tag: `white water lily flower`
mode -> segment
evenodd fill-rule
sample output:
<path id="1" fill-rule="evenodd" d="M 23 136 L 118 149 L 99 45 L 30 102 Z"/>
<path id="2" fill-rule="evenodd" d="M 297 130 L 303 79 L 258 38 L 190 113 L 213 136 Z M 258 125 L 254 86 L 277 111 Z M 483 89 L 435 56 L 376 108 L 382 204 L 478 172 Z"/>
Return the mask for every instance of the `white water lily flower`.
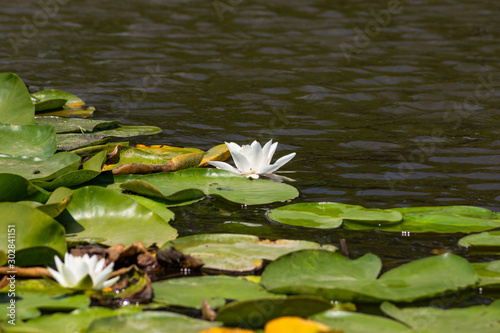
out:
<path id="1" fill-rule="evenodd" d="M 62 263 L 58 256 L 55 256 L 55 260 L 57 271 L 49 267 L 48 270 L 56 281 L 62 286 L 67 288 L 86 289 L 86 285 L 90 286 L 90 282 L 92 282 L 92 289 L 99 290 L 109 287 L 117 282 L 120 276 L 107 280 L 113 269 L 114 263 L 109 264 L 106 268 L 104 268 L 105 260 L 104 258 L 98 261 L 98 256 L 89 257 L 87 253 L 83 256 L 74 256 L 66 252 L 64 259 L 64 263 Z M 87 281 L 90 277 L 91 281 Z"/>
<path id="2" fill-rule="evenodd" d="M 270 175 L 292 159 L 297 154 L 295 153 L 289 154 L 278 159 L 274 164 L 270 164 L 272 157 L 276 150 L 278 143 L 274 143 L 274 145 L 271 140 L 265 144 L 263 148 L 261 146 L 256 140 L 250 145 L 244 145 L 240 147 L 239 145 L 233 142 L 229 143 L 225 142 L 233 158 L 236 168 L 235 168 L 227 163 L 218 161 L 209 161 L 208 163 L 218 168 L 240 174 L 253 179 L 259 178 L 259 175 Z"/>

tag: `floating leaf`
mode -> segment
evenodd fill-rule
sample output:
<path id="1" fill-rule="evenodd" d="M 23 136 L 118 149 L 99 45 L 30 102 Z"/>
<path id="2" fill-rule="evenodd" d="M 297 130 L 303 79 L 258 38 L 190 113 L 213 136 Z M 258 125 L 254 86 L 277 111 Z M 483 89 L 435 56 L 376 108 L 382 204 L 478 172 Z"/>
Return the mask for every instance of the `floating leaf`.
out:
<path id="1" fill-rule="evenodd" d="M 126 182 L 121 185 L 122 188 L 143 195 L 166 199 L 172 201 L 182 201 L 191 200 L 198 198 L 204 194 L 218 196 L 230 201 L 241 204 L 254 205 L 264 204 L 292 199 L 298 196 L 298 191 L 290 185 L 263 180 L 250 180 L 244 177 L 225 170 L 209 169 L 188 169 L 176 172 L 168 173 L 161 173 L 142 176 L 137 179 Z"/>
<path id="2" fill-rule="evenodd" d="M 472 263 L 472 267 L 473 266 L 478 276 L 479 282 L 479 287 L 492 287 L 498 289 L 500 286 L 500 260 L 495 260 L 497 261 L 493 261 L 481 263 Z"/>
<path id="3" fill-rule="evenodd" d="M 397 321 L 378 316 L 360 313 L 345 311 L 330 310 L 314 315 L 309 318 L 327 325 L 332 328 L 338 329 L 344 332 L 353 333 L 378 332 L 391 333 L 411 333 L 410 329 Z"/>
<path id="4" fill-rule="evenodd" d="M 16 74 L 10 73 L 0 73 L 0 123 L 15 125 L 35 125 L 34 116 L 35 109 L 32 103 L 29 93 L 23 81 Z"/>
<path id="5" fill-rule="evenodd" d="M 280 295 L 274 295 L 265 291 L 259 284 L 254 283 L 241 279 L 225 276 L 203 276 L 201 277 L 194 277 L 170 279 L 153 283 L 154 295 L 154 301 L 162 303 L 171 306 L 180 306 L 201 309 L 203 299 L 206 299 L 213 310 L 226 304 L 226 300 L 247 300 L 263 298 L 284 298 Z"/>
<path id="6" fill-rule="evenodd" d="M 78 117 L 85 118 L 91 116 L 95 110 L 95 107 L 87 105 L 79 98 L 73 94 L 64 91 L 53 89 L 47 90 L 37 92 L 31 95 L 37 100 L 35 104 L 37 113 L 43 113 L 44 116 Z M 62 100 L 67 100 L 64 104 L 60 105 Z"/>
<path id="7" fill-rule="evenodd" d="M 50 193 L 42 189 L 31 184 L 28 180 L 21 176 L 13 174 L 5 173 L 0 173 L 0 202 L 7 201 L 14 202 L 24 200 L 36 201 L 41 203 L 46 201 L 49 197 Z"/>
<path id="8" fill-rule="evenodd" d="M 128 195 L 126 196 L 136 201 L 145 207 L 149 209 L 161 217 L 166 221 L 168 222 L 174 219 L 175 215 L 171 210 L 167 209 L 167 205 L 160 203 L 145 197 L 134 195 Z"/>
<path id="9" fill-rule="evenodd" d="M 23 320 L 35 318 L 40 316 L 42 311 L 70 311 L 75 309 L 88 307 L 90 303 L 90 298 L 86 295 L 79 294 L 73 295 L 61 294 L 51 295 L 38 293 L 20 292 L 16 290 L 15 297 L 16 295 L 15 310 L 16 323 L 19 323 Z M 3 309 L 10 301 L 11 297 L 8 297 L 8 292 L 0 293 L 0 303 Z M 6 316 L 7 311 L 2 311 L 0 314 L 0 318 L 5 324 L 10 318 Z"/>
<path id="10" fill-rule="evenodd" d="M 97 154 L 99 152 L 104 151 L 107 153 L 111 153 L 115 150 L 118 145 L 123 146 L 128 146 L 129 142 L 122 142 L 118 143 L 114 142 L 112 143 L 108 143 L 108 144 L 92 146 L 73 150 L 71 152 L 80 156 L 88 156 Z"/>
<path id="11" fill-rule="evenodd" d="M 173 228 L 160 216 L 131 198 L 127 196 L 108 189 L 95 186 L 88 186 L 73 191 L 73 198 L 66 211 L 57 218 L 64 226 L 68 235 L 68 240 L 74 241 L 79 239 L 84 240 L 88 238 L 103 238 L 100 242 L 105 245 L 115 245 L 120 243 L 127 245 L 140 241 L 147 245 L 154 243 L 162 244 L 167 241 L 173 239 L 177 236 L 177 231 Z"/>
<path id="12" fill-rule="evenodd" d="M 56 129 L 56 133 L 85 133 L 97 131 L 100 131 L 117 128 L 120 124 L 118 120 L 113 121 L 97 120 L 92 120 L 76 118 L 69 118 L 50 116 L 46 116 L 42 117 L 36 117 L 35 119 L 37 124 L 42 125 L 53 125 Z"/>
<path id="13" fill-rule="evenodd" d="M 349 220 L 372 225 L 389 225 L 400 222 L 403 219 L 401 213 L 392 210 L 368 209 L 360 206 L 335 203 L 322 202 L 324 203 L 302 203 L 289 205 L 277 208 L 267 213 L 267 215 L 270 219 L 284 224 L 298 226 L 318 228 L 336 228 L 340 226 L 344 220 Z"/>
<path id="14" fill-rule="evenodd" d="M 290 297 L 279 299 L 274 298 L 272 299 L 266 298 L 254 300 L 240 301 L 233 302 L 221 308 L 217 313 L 216 320 L 220 321 L 229 326 L 237 326 L 247 328 L 260 328 L 264 326 L 266 322 L 278 317 L 287 316 L 293 316 L 306 317 L 326 310 L 331 308 L 330 303 L 322 298 L 313 296 L 290 296 Z"/>
<path id="15" fill-rule="evenodd" d="M 19 203 L 24 204 L 37 209 L 54 218 L 61 214 L 72 199 L 72 190 L 64 187 L 59 187 L 52 193 L 50 197 L 45 204 L 33 201 L 19 201 Z"/>
<path id="16" fill-rule="evenodd" d="M 34 157 L 0 157 L 0 173 L 9 173 L 19 175 L 29 180 L 48 181 L 52 180 L 67 173 L 78 169 L 81 159 L 79 156 L 68 152 L 62 152 L 51 156 L 46 159 L 42 159 Z"/>
<path id="17" fill-rule="evenodd" d="M 343 330 L 333 330 L 329 327 L 321 323 L 310 320 L 297 317 L 279 317 L 281 318 L 274 319 L 268 322 L 265 326 L 265 333 L 280 333 L 284 332 L 291 333 L 343 333 Z"/>
<path id="18" fill-rule="evenodd" d="M 52 263 L 56 254 L 62 256 L 67 250 L 66 245 L 64 229 L 59 223 L 49 216 L 37 209 L 18 203 L 0 203 L 0 225 L 4 235 L 8 232 L 15 236 L 11 238 L 5 237 L 0 237 L 0 250 L 4 255 L 9 253 L 7 249 L 12 249 L 13 239 L 15 239 L 15 264 L 18 266 L 30 266 L 43 265 Z M 6 262 L 0 259 L 0 266 Z"/>
<path id="19" fill-rule="evenodd" d="M 460 245 L 467 248 L 471 248 L 475 251 L 483 251 L 500 253 L 500 231 L 495 231 L 491 232 L 485 232 L 466 236 L 460 239 L 458 243 Z"/>
<path id="20" fill-rule="evenodd" d="M 103 332 L 110 333 L 136 333 L 141 331 L 153 333 L 165 332 L 168 327 L 168 333 L 198 333 L 203 330 L 213 327 L 221 326 L 220 323 L 206 321 L 192 318 L 182 315 L 170 312 L 158 311 L 149 311 L 96 319 L 90 326 L 87 333 L 99 333 Z"/>
<path id="21" fill-rule="evenodd" d="M 101 169 L 104 163 L 106 156 L 106 154 L 103 150 L 88 160 L 82 165 L 82 169 L 78 170 L 74 170 L 69 172 L 62 175 L 57 178 L 50 181 L 39 181 L 35 180 L 31 183 L 47 190 L 53 190 L 59 187 L 64 186 L 70 187 L 82 184 L 89 181 L 97 176 L 101 173 Z"/>
<path id="22" fill-rule="evenodd" d="M 139 144 L 135 146 L 136 149 L 160 156 L 165 159 L 169 160 L 177 156 L 185 154 L 194 153 L 205 153 L 201 150 L 196 148 L 185 148 L 173 147 L 165 145 L 157 145 L 147 146 Z"/>
<path id="23" fill-rule="evenodd" d="M 208 161 L 226 161 L 231 155 L 229 151 L 229 150 L 225 144 L 221 144 L 221 145 L 216 146 L 207 151 L 207 152 L 204 157 L 199 166 L 201 167 L 205 167 L 209 166 Z"/>
<path id="24" fill-rule="evenodd" d="M 318 295 L 331 300 L 346 301 L 379 302 L 383 300 L 388 300 L 400 302 L 408 302 L 431 297 L 447 291 L 456 290 L 474 285 L 477 279 L 474 269 L 468 261 L 456 255 L 448 254 L 420 259 L 395 268 L 383 274 L 377 279 L 381 266 L 379 257 L 369 254 L 355 260 L 349 260 L 338 253 L 316 250 L 303 250 L 283 256 L 267 266 L 262 275 L 261 283 L 267 290 L 277 293 Z"/>
<path id="25" fill-rule="evenodd" d="M 323 248 L 330 251 L 336 250 L 335 246 L 327 245 L 321 246 L 320 244 L 308 241 L 290 240 L 283 239 L 274 241 L 266 240 L 260 240 L 257 236 L 236 234 L 203 234 L 178 238 L 165 244 L 162 248 L 168 248 L 172 246 L 186 255 L 190 255 L 203 261 L 204 263 L 203 269 L 218 270 L 236 272 L 250 272 L 261 268 L 264 260 L 273 260 L 287 253 L 303 249 L 312 249 Z"/>
<path id="26" fill-rule="evenodd" d="M 56 137 L 54 127 L 47 125 L 21 125 L 23 126 L 4 124 L 0 124 L 0 154 L 3 154 L 11 156 L 27 156 L 41 158 L 46 158 L 52 155 L 56 150 Z"/>
<path id="27" fill-rule="evenodd" d="M 433 333 L 451 332 L 458 333 L 480 332 L 482 333 L 495 332 L 500 332 L 500 306 L 491 305 L 489 306 L 484 305 L 453 309 L 443 309 L 427 307 L 415 308 L 408 308 L 400 309 L 390 303 L 384 302 L 381 306 L 382 311 L 388 315 L 407 325 L 418 332 Z"/>

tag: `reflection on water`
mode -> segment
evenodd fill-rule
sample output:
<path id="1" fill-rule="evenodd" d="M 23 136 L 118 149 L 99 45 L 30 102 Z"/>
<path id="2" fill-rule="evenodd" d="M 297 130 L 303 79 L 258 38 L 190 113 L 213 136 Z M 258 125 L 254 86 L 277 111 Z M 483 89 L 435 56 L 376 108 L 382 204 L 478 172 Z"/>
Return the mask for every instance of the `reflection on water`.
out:
<path id="1" fill-rule="evenodd" d="M 156 125 L 165 129 L 160 135 L 139 139 L 140 143 L 198 147 L 205 149 L 224 141 L 247 143 L 256 138 L 265 141 L 271 138 L 281 142 L 277 157 L 296 151 L 298 156 L 283 169 L 297 171 L 292 175 L 304 201 L 335 201 L 381 208 L 408 205 L 477 205 L 500 211 L 500 143 L 498 125 L 499 109 L 500 55 L 500 6 L 493 1 L 451 0 L 443 1 L 401 0 L 398 7 L 391 7 L 389 1 L 235 1 L 223 11 L 210 1 L 192 0 L 175 1 L 145 0 L 108 1 L 59 0 L 63 5 L 54 6 L 55 0 L 29 1 L 5 2 L 0 8 L 0 71 L 16 72 L 34 89 L 57 88 L 75 93 L 97 107 L 96 117 L 144 125 Z M 225 217 L 211 201 L 194 207 L 180 209 L 177 225 L 182 235 L 204 231 L 233 231 L 240 220 L 240 231 L 271 237 L 295 237 L 337 243 L 339 237 L 346 237 L 353 253 L 373 252 L 387 258 L 412 258 L 430 255 L 433 248 L 446 248 L 457 251 L 456 237 L 433 235 L 410 236 L 411 240 L 381 233 L 354 233 L 343 230 L 327 233 L 286 228 L 272 224 L 263 219 L 263 208 L 227 208 Z M 259 228 L 247 226 L 251 222 L 262 224 Z M 53 5 L 43 9 L 41 3 Z"/>

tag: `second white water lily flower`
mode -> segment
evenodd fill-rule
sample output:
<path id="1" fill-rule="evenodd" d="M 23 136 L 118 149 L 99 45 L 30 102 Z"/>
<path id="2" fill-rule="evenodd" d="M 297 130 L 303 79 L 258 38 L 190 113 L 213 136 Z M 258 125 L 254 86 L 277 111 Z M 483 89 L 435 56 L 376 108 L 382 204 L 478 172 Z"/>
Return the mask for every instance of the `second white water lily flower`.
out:
<path id="1" fill-rule="evenodd" d="M 295 153 L 289 154 L 278 159 L 274 164 L 270 164 L 272 157 L 276 150 L 278 143 L 273 143 L 271 140 L 262 147 L 256 140 L 250 145 L 244 145 L 240 147 L 239 145 L 233 142 L 229 143 L 225 142 L 233 158 L 236 168 L 235 168 L 227 163 L 218 161 L 209 161 L 208 163 L 218 168 L 236 173 L 241 174 L 249 178 L 255 179 L 259 178 L 259 175 L 270 175 L 292 159 L 297 154 Z"/>
<path id="2" fill-rule="evenodd" d="M 104 268 L 105 260 L 104 258 L 98 261 L 98 257 L 94 256 L 90 257 L 86 254 L 80 257 L 66 253 L 64 259 L 64 263 L 62 263 L 58 256 L 55 256 L 55 260 L 57 271 L 49 267 L 48 270 L 56 281 L 63 287 L 77 289 L 89 289 L 100 290 L 109 287 L 117 282 L 120 276 L 107 280 L 113 269 L 114 263 L 109 264 L 106 268 Z"/>

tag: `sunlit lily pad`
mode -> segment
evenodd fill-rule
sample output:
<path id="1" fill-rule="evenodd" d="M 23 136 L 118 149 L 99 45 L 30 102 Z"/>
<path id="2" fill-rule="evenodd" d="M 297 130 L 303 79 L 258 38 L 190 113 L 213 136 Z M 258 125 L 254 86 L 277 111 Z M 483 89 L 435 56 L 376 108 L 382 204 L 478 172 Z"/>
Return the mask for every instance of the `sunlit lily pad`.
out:
<path id="1" fill-rule="evenodd" d="M 207 151 L 201 163 L 200 164 L 201 167 L 204 167 L 209 166 L 208 161 L 226 161 L 231 155 L 229 151 L 229 150 L 225 144 L 221 144 L 211 148 L 211 149 Z"/>
<path id="2" fill-rule="evenodd" d="M 178 232 L 173 228 L 160 216 L 131 198 L 127 196 L 108 189 L 95 186 L 89 186 L 78 189 L 73 192 L 73 198 L 66 211 L 57 218 L 66 228 L 68 240 L 73 241 L 91 238 L 104 238 L 101 243 L 105 245 L 115 245 L 120 243 L 127 245 L 140 241 L 147 246 L 153 243 L 160 245 L 169 240 L 176 238 Z"/>
<path id="3" fill-rule="evenodd" d="M 36 201 L 41 203 L 46 201 L 49 197 L 50 193 L 40 188 L 33 185 L 25 178 L 21 176 L 14 174 L 4 173 L 0 173 L 0 202 L 7 201 L 14 202 L 22 200 Z"/>
<path id="4" fill-rule="evenodd" d="M 270 219 L 284 224 L 297 226 L 317 228 L 336 228 L 342 225 L 344 220 L 354 221 L 365 224 L 376 226 L 392 225 L 401 221 L 402 217 L 401 213 L 392 210 L 368 209 L 360 206 L 335 203 L 322 202 L 324 203 L 302 203 L 284 206 L 270 211 L 267 215 Z"/>
<path id="5" fill-rule="evenodd" d="M 96 319 L 90 326 L 87 333 L 99 333 L 103 332 L 110 333 L 135 333 L 139 332 L 158 333 L 165 332 L 168 327 L 168 333 L 198 333 L 203 330 L 208 328 L 221 326 L 220 323 L 196 319 L 175 313 L 162 311 L 147 311 L 137 313 Z"/>
<path id="6" fill-rule="evenodd" d="M 378 316 L 354 312 L 346 311 L 329 310 L 309 317 L 311 319 L 325 324 L 332 328 L 342 330 L 343 332 L 354 333 L 378 332 L 391 333 L 410 333 L 411 331 L 408 327 L 394 320 Z"/>
<path id="7" fill-rule="evenodd" d="M 107 130 L 116 128 L 120 125 L 118 120 L 113 121 L 97 120 L 93 120 L 77 118 L 69 118 L 49 116 L 44 116 L 42 117 L 36 117 L 35 119 L 37 124 L 42 125 L 51 125 L 55 126 L 57 134 L 66 133 L 86 133 L 90 132 Z"/>
<path id="8" fill-rule="evenodd" d="M 273 260 L 287 253 L 303 249 L 313 249 L 322 248 L 331 251 L 335 251 L 336 247 L 329 245 L 322 246 L 314 242 L 295 240 L 289 240 L 283 239 L 274 241 L 266 240 L 260 240 L 257 236 L 236 234 L 202 234 L 178 238 L 165 244 L 162 248 L 168 248 L 171 246 L 184 253 L 200 259 L 204 262 L 203 269 L 239 272 L 249 272 L 261 268 L 264 260 Z"/>
<path id="9" fill-rule="evenodd" d="M 496 288 L 496 289 L 500 288 L 500 260 L 495 261 L 486 262 L 480 263 L 472 263 L 472 267 L 473 266 L 478 276 L 479 282 L 479 286 L 483 287 Z"/>
<path id="10" fill-rule="evenodd" d="M 85 102 L 75 95 L 64 91 L 53 89 L 33 93 L 32 96 L 37 100 L 34 101 L 37 113 L 47 116 L 76 117 L 85 118 L 91 116 L 95 110 L 95 107 L 86 105 Z M 65 103 L 61 102 L 65 99 Z"/>
<path id="11" fill-rule="evenodd" d="M 493 304 L 489 306 L 484 305 L 453 309 L 443 309 L 427 307 L 401 309 L 390 303 L 384 302 L 381 306 L 382 311 L 388 315 L 407 325 L 412 329 L 418 332 L 433 333 L 441 333 L 445 332 L 464 333 L 476 332 L 487 333 L 495 333 L 500 331 L 500 304 Z"/>
<path id="12" fill-rule="evenodd" d="M 195 277 L 170 279 L 153 283 L 154 295 L 154 300 L 161 303 L 172 306 L 180 306 L 201 309 L 203 299 L 206 299 L 213 310 L 226 304 L 226 300 L 246 300 L 262 298 L 282 298 L 282 295 L 274 295 L 265 291 L 259 284 L 253 283 L 242 279 L 225 276 L 203 276 L 201 277 Z"/>
<path id="13" fill-rule="evenodd" d="M 40 203 L 35 201 L 19 201 L 19 203 L 24 204 L 37 209 L 54 218 L 61 214 L 72 199 L 72 190 L 64 187 L 59 187 L 53 192 L 45 204 Z"/>
<path id="14" fill-rule="evenodd" d="M 97 154 L 82 164 L 81 169 L 77 170 L 73 170 L 60 176 L 57 178 L 50 181 L 38 181 L 36 180 L 32 181 L 33 184 L 38 186 L 47 190 L 53 190 L 59 187 L 64 186 L 70 187 L 82 184 L 89 181 L 97 176 L 101 173 L 101 169 L 104 163 L 107 154 L 103 151 Z"/>
<path id="15" fill-rule="evenodd" d="M 162 198 L 172 201 L 183 201 L 192 200 L 199 197 L 204 194 L 217 196 L 233 202 L 241 204 L 254 205 L 264 204 L 292 199 L 298 196 L 298 191 L 290 185 L 263 180 L 250 180 L 244 177 L 228 171 L 213 169 L 188 169 L 170 173 L 160 173 L 142 176 L 136 180 L 132 180 L 122 184 L 121 187 L 127 190 L 140 194 L 153 197 Z"/>
<path id="16" fill-rule="evenodd" d="M 187 148 L 175 147 L 164 145 L 156 145 L 148 146 L 139 144 L 135 146 L 136 149 L 156 155 L 160 156 L 164 159 L 169 160 L 175 157 L 183 154 L 196 153 L 203 153 L 205 152 L 197 148 Z"/>
<path id="17" fill-rule="evenodd" d="M 76 149 L 71 151 L 73 153 L 82 156 L 88 156 L 97 154 L 98 152 L 105 151 L 106 153 L 110 153 L 114 151 L 118 145 L 123 146 L 127 146 L 130 144 L 127 142 L 114 142 L 112 143 L 107 143 L 109 144 L 91 146 L 83 148 Z"/>
<path id="18" fill-rule="evenodd" d="M 477 279 L 474 269 L 468 261 L 456 255 L 447 254 L 416 260 L 393 269 L 383 274 L 377 279 L 381 267 L 379 258 L 369 253 L 356 260 L 349 260 L 338 253 L 316 250 L 305 250 L 292 253 L 281 257 L 267 266 L 262 275 L 261 283 L 268 290 L 275 293 L 298 294 L 311 294 L 321 296 L 331 300 L 346 301 L 379 302 L 385 300 L 401 302 L 410 302 L 421 299 L 429 298 L 447 291 L 457 290 L 474 285 Z"/>
<path id="19" fill-rule="evenodd" d="M 28 91 L 23 81 L 19 77 L 18 75 L 11 73 L 0 73 L 0 123 L 15 125 L 35 125 L 34 116 L 35 110 Z"/>
<path id="20" fill-rule="evenodd" d="M 477 234 L 469 235 L 464 237 L 459 240 L 458 244 L 464 247 L 469 248 L 475 251 L 483 251 L 500 253 L 500 231 L 493 231 L 491 232 L 485 232 Z"/>
<path id="21" fill-rule="evenodd" d="M 9 244 L 12 246 L 12 237 L 10 243 L 7 234 L 8 230 L 15 230 L 11 233 L 15 236 L 15 264 L 18 266 L 23 266 L 44 265 L 53 262 L 55 254 L 62 256 L 67 250 L 66 245 L 64 229 L 60 224 L 51 217 L 39 210 L 19 203 L 0 203 L 0 226 L 4 236 L 0 238 L 0 252 L 3 253 L 0 258 L 5 258 L 5 254 L 8 254 Z M 0 259 L 0 266 L 6 262 Z"/>
<path id="22" fill-rule="evenodd" d="M 61 152 L 44 159 L 33 157 L 0 157 L 0 173 L 9 173 L 19 175 L 29 180 L 49 181 L 72 171 L 77 170 L 80 164 L 81 158 L 77 155 L 67 152 Z"/>
<path id="23" fill-rule="evenodd" d="M 216 320 L 220 321 L 229 326 L 237 326 L 247 328 L 262 328 L 269 321 L 275 318 L 286 316 L 293 316 L 306 317 L 329 309 L 333 306 L 323 298 L 312 296 L 291 296 L 289 297 L 280 299 L 272 298 L 267 298 L 253 300 L 239 301 L 233 302 L 221 308 L 217 313 Z"/>
<path id="24" fill-rule="evenodd" d="M 16 125 L 0 124 L 0 154 L 12 156 L 26 156 L 40 158 L 46 158 L 52 155 L 56 150 L 56 136 L 54 127 L 47 125 L 26 125 L 18 126 Z"/>

